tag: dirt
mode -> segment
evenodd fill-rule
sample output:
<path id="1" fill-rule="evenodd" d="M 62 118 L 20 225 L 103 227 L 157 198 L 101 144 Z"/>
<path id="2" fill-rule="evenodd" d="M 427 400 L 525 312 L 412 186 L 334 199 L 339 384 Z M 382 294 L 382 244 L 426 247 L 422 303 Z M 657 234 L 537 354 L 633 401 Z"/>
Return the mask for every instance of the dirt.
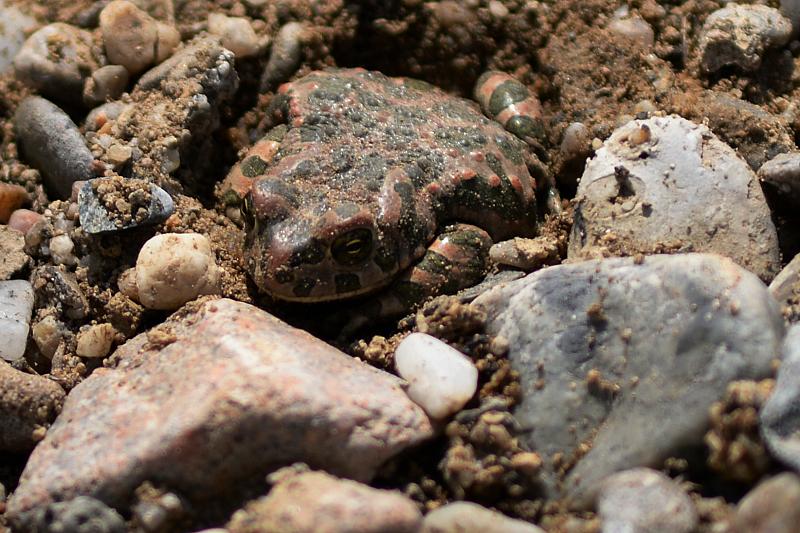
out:
<path id="1" fill-rule="evenodd" d="M 248 18 L 259 37 L 272 42 L 281 26 L 294 20 L 305 24 L 302 58 L 292 80 L 325 66 L 359 67 L 423 79 L 459 96 L 470 97 L 476 80 L 487 69 L 503 70 L 523 82 L 542 100 L 547 136 L 543 159 L 552 166 L 557 184 L 575 183 L 587 156 L 623 122 L 655 112 L 677 113 L 707 125 L 755 168 L 775 154 L 792 148 L 800 130 L 800 115 L 793 104 L 800 96 L 800 44 L 789 45 L 792 54 L 767 54 L 759 71 L 748 75 L 731 69 L 711 78 L 699 74 L 696 40 L 704 19 L 726 2 L 711 0 L 664 1 L 560 0 L 553 2 L 518 0 L 364 0 L 360 1 L 141 0 L 137 3 L 157 18 L 176 25 L 185 41 L 203 32 L 209 12 Z M 84 324 L 110 322 L 126 339 L 159 325 L 167 314 L 145 310 L 118 290 L 120 277 L 134 264 L 140 246 L 157 232 L 197 232 L 209 236 L 222 272 L 222 295 L 260 306 L 298 325 L 322 332 L 326 317 L 343 306 L 298 307 L 278 304 L 259 294 L 246 272 L 243 257 L 244 236 L 241 220 L 214 188 L 264 129 L 272 93 L 258 94 L 259 81 L 269 53 L 235 63 L 240 79 L 237 96 L 220 109 L 219 125 L 203 140 L 215 153 L 203 163 L 202 176 L 186 170 L 172 186 L 176 212 L 161 226 L 90 238 L 75 228 L 76 211 L 70 202 L 48 199 L 38 172 L 19 159 L 10 118 L 19 102 L 32 92 L 8 73 L 0 77 L 0 181 L 22 185 L 29 196 L 24 206 L 46 216 L 25 241 L 32 262 L 21 270 L 39 280 L 34 324 L 52 315 L 63 325 L 63 338 L 52 360 L 29 348 L 28 371 L 50 374 L 69 391 L 95 368 L 75 355 L 75 335 Z M 551 531 L 598 531 L 598 521 L 590 514 L 576 514 L 538 500 L 532 483 L 539 458 L 519 445 L 510 411 L 519 400 L 518 378 L 505 357 L 507 342 L 483 334 L 484 316 L 461 298 L 445 297 L 433 301 L 399 324 L 379 325 L 340 345 L 369 364 L 389 370 L 395 345 L 410 331 L 424 331 L 447 341 L 470 356 L 480 370 L 480 392 L 446 428 L 441 438 L 386 465 L 377 484 L 403 490 L 428 511 L 450 500 L 466 498 L 536 522 Z M 712 412 L 713 426 L 707 438 L 709 470 L 699 475 L 693 489 L 705 530 L 724 530 L 735 498 L 721 499 L 712 482 L 704 489 L 703 481 L 717 475 L 751 483 L 770 468 L 753 424 L 769 384 L 737 384 Z M 536 240 L 514 244 L 515 267 L 531 270 L 564 261 L 571 222 L 571 187 L 564 186 L 564 214 L 548 218 Z M 16 2 L 43 23 L 62 21 L 94 29 L 104 1 L 74 0 L 23 2 Z M 121 183 L 101 193 L 104 205 L 124 223 L 137 220 L 149 200 Z M 607 28 L 622 5 L 649 23 L 656 37 L 649 51 Z M 800 251 L 799 215 L 767 189 L 786 259 Z M 181 104 L 167 108 L 175 120 L 156 124 L 136 123 L 123 135 L 181 139 Z M 91 260 L 56 268 L 44 242 L 57 233 L 67 233 L 75 243 L 75 256 Z M 604 257 L 680 252 L 681 242 L 662 243 L 650 250 L 630 250 L 607 233 Z M 588 145 L 574 158 L 561 150 L 561 137 L 572 122 L 582 122 L 588 130 Z M 613 396 L 614 384 L 590 372 L 585 381 L 600 394 Z M 13 489 L 21 459 L 0 467 L 0 481 Z M 158 103 L 144 94 L 125 97 L 145 112 Z M 86 109 L 67 109 L 77 124 L 84 126 Z M 784 314 L 796 320 L 800 307 L 796 298 Z M 153 342 L 165 342 L 156 329 Z"/>

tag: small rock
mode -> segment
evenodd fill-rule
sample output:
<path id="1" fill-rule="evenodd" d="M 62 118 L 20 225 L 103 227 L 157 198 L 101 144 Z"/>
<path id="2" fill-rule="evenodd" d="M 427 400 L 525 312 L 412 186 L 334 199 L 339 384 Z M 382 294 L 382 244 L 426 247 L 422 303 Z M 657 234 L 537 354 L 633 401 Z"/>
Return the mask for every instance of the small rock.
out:
<path id="1" fill-rule="evenodd" d="M 64 325 L 60 322 L 52 315 L 48 315 L 33 326 L 32 331 L 32 337 L 42 355 L 51 360 L 64 336 Z"/>
<path id="2" fill-rule="evenodd" d="M 0 360 L 0 422 L 0 427 L 4 428 L 0 433 L 0 451 L 30 451 L 41 439 L 46 429 L 58 414 L 64 401 L 65 394 L 61 387 L 53 381 L 38 375 L 24 373 L 14 368 L 4 361 Z M 5 344 L 7 338 L 2 336 Z"/>
<path id="3" fill-rule="evenodd" d="M 85 122 L 85 127 L 87 131 L 94 132 L 101 128 L 107 123 L 115 120 L 126 110 L 128 106 L 122 102 L 116 101 L 112 101 L 97 107 L 88 113 Z"/>
<path id="4" fill-rule="evenodd" d="M 307 30 L 306 26 L 298 22 L 289 22 L 280 28 L 273 42 L 269 60 L 262 74 L 260 82 L 260 92 L 264 93 L 274 91 L 282 83 L 286 82 L 297 69 L 303 57 L 303 43 Z"/>
<path id="5" fill-rule="evenodd" d="M 30 531 L 45 531 L 55 533 L 123 533 L 127 530 L 124 519 L 113 509 L 105 505 L 99 500 L 86 496 L 79 496 L 71 500 L 53 503 L 32 513 L 31 520 L 27 525 Z"/>
<path id="6" fill-rule="evenodd" d="M 543 458 L 542 480 L 547 497 L 560 497 L 559 485 L 576 507 L 587 507 L 601 480 L 615 472 L 641 466 L 660 466 L 663 460 L 691 446 L 701 446 L 709 423 L 709 407 L 723 396 L 730 382 L 741 379 L 759 379 L 770 376 L 783 334 L 783 321 L 776 304 L 760 280 L 727 259 L 715 255 L 685 254 L 582 262 L 549 267 L 487 292 L 473 302 L 487 311 L 487 333 L 507 339 L 510 363 L 520 375 L 522 401 L 514 413 L 523 428 L 536 428 L 522 433 L 520 438 Z M 561 482 L 557 457 L 580 457 Z"/>
<path id="7" fill-rule="evenodd" d="M 434 510 L 425 516 L 420 533 L 545 533 L 542 529 L 532 524 L 519 520 L 509 518 L 500 513 L 493 511 L 471 502 L 454 502 Z"/>
<path id="8" fill-rule="evenodd" d="M 761 180 L 769 186 L 774 187 L 780 195 L 781 201 L 787 201 L 795 207 L 800 207 L 800 151 L 780 154 L 763 164 L 758 171 L 758 175 Z"/>
<path id="9" fill-rule="evenodd" d="M 782 363 L 778 373 L 775 389 L 760 413 L 761 427 L 761 433 L 772 455 L 796 471 L 800 473 L 800 419 L 797 415 L 797 406 L 800 401 L 800 325 L 794 325 L 789 329 L 783 342 L 782 353 Z"/>
<path id="10" fill-rule="evenodd" d="M 568 257 L 574 259 L 598 256 L 673 251 L 711 252 L 727 256 L 765 280 L 771 280 L 780 269 L 780 257 L 776 230 L 756 176 L 734 150 L 720 141 L 705 127 L 673 115 L 633 121 L 615 131 L 587 165 L 578 188 L 575 222 L 570 238 Z"/>
<path id="11" fill-rule="evenodd" d="M 794 257 L 774 279 L 769 286 L 770 292 L 776 300 L 782 304 L 787 304 L 789 299 L 800 289 L 800 253 Z"/>
<path id="12" fill-rule="evenodd" d="M 91 326 L 87 329 L 80 332 L 77 337 L 77 347 L 76 352 L 78 356 L 89 358 L 102 358 L 109 354 L 112 345 L 117 333 L 115 329 L 111 324 L 105 323 Z"/>
<path id="13" fill-rule="evenodd" d="M 644 49 L 649 49 L 653 47 L 655 38 L 653 28 L 644 19 L 637 17 L 613 19 L 608 26 L 608 30 L 630 41 L 630 44 L 641 47 Z"/>
<path id="14" fill-rule="evenodd" d="M 25 240 L 23 234 L 9 226 L 0 226 L 0 281 L 7 280 L 27 266 L 30 260 L 30 258 L 25 251 Z"/>
<path id="15" fill-rule="evenodd" d="M 174 203 L 169 194 L 157 185 L 141 180 L 113 177 L 111 178 L 99 178 L 88 181 L 81 186 L 78 198 L 80 224 L 84 231 L 90 234 L 111 233 L 136 227 L 156 225 L 165 221 L 174 211 Z"/>
<path id="16" fill-rule="evenodd" d="M 37 308 L 52 306 L 67 318 L 73 320 L 79 320 L 85 318 L 89 312 L 89 304 L 78 283 L 74 274 L 65 270 L 63 266 L 45 265 L 34 270 L 31 276 L 32 283 L 36 297 Z"/>
<path id="17" fill-rule="evenodd" d="M 175 38 L 176 29 L 161 24 L 134 4 L 126 0 L 114 0 L 106 6 L 100 14 L 99 21 L 107 56 L 111 62 L 123 66 L 130 74 L 138 74 L 154 63 L 158 59 L 162 60 L 169 56 L 180 41 L 179 37 Z"/>
<path id="18" fill-rule="evenodd" d="M 25 14 L 6 0 L 0 0 L 0 18 L 3 22 L 2 29 L 0 29 L 0 73 L 5 73 L 12 64 L 12 61 L 24 43 L 28 34 L 30 29 L 34 28 L 37 24 L 36 20 Z"/>
<path id="19" fill-rule="evenodd" d="M 120 167 L 129 162 L 132 156 L 132 150 L 129 146 L 117 144 L 113 144 L 106 150 L 105 157 L 113 166 Z"/>
<path id="20" fill-rule="evenodd" d="M 762 482 L 748 493 L 739 503 L 734 521 L 738 531 L 743 532 L 778 533 L 793 533 L 797 531 L 800 520 L 800 479 L 797 475 L 790 473 L 783 473 Z"/>
<path id="21" fill-rule="evenodd" d="M 256 533 L 270 531 L 301 533 L 325 532 L 330 533 L 418 533 L 422 517 L 415 503 L 397 491 L 379 490 L 353 481 L 340 479 L 323 472 L 305 472 L 297 473 L 288 468 L 273 474 L 278 481 L 266 496 L 250 503 L 241 511 L 235 513 L 227 527 L 231 533 Z"/>
<path id="22" fill-rule="evenodd" d="M 16 230 L 20 232 L 24 235 L 29 231 L 32 226 L 42 219 L 42 215 L 33 211 L 26 209 L 16 209 L 11 215 L 8 221 L 8 227 Z"/>
<path id="23" fill-rule="evenodd" d="M 637 468 L 612 475 L 603 482 L 600 489 L 597 506 L 598 513 L 602 521 L 602 532 L 607 533 L 648 533 L 652 532 L 667 533 L 691 533 L 698 526 L 698 517 L 691 499 L 673 480 L 659 472 L 645 468 Z"/>
<path id="24" fill-rule="evenodd" d="M 23 280 L 12 280 L 8 281 L 0 281 L 0 340 L 0 358 L 10 362 L 23 356 L 26 347 L 31 317 L 34 301 L 34 294 L 30 283 Z"/>
<path id="25" fill-rule="evenodd" d="M 93 40 L 90 32 L 67 24 L 59 22 L 45 26 L 34 33 L 28 38 L 20 51 L 14 59 L 14 66 L 17 76 L 25 83 L 49 98 L 74 104 L 82 101 L 83 88 L 86 77 L 100 66 L 93 52 Z"/>
<path id="26" fill-rule="evenodd" d="M 23 155 L 30 164 L 41 172 L 48 192 L 58 198 L 65 199 L 70 196 L 72 184 L 76 181 L 87 180 L 94 176 L 93 165 L 94 159 L 77 127 L 65 112 L 50 102 L 40 97 L 32 96 L 25 99 L 18 107 L 13 118 L 15 132 Z"/>
<path id="27" fill-rule="evenodd" d="M 699 46 L 703 71 L 713 73 L 726 66 L 734 65 L 745 71 L 754 71 L 760 67 L 763 55 L 766 50 L 783 46 L 789 41 L 792 33 L 792 24 L 776 9 L 761 5 L 740 5 L 732 3 L 714 12 L 707 18 L 702 30 Z"/>
<path id="28" fill-rule="evenodd" d="M 395 355 L 395 365 L 400 376 L 410 383 L 407 392 L 410 398 L 422 407 L 432 418 L 443 419 L 458 411 L 472 398 L 477 388 L 478 370 L 468 357 L 436 338 L 422 333 L 411 333 L 397 347 Z"/>
<path id="29" fill-rule="evenodd" d="M 108 100 L 114 100 L 120 97 L 127 86 L 129 78 L 129 74 L 127 69 L 120 65 L 106 65 L 93 72 L 90 78 L 86 80 L 83 92 L 83 100 L 86 105 L 92 107 L 97 106 L 104 103 Z"/>
<path id="30" fill-rule="evenodd" d="M 254 306 L 226 299 L 205 302 L 118 347 L 108 364 L 114 368 L 99 368 L 72 390 L 59 417 L 29 459 L 14 495 L 9 499 L 7 515 L 22 523 L 30 512 L 47 507 L 52 502 L 86 494 L 124 511 L 135 488 L 146 480 L 156 479 L 192 502 L 204 502 L 234 486 L 256 481 L 266 472 L 300 461 L 335 475 L 363 481 L 371 479 L 382 464 L 401 451 L 433 436 L 433 428 L 421 408 L 408 399 L 398 378 L 360 362 L 300 330 L 291 327 Z"/>
<path id="31" fill-rule="evenodd" d="M 220 36 L 222 46 L 233 52 L 237 58 L 243 58 L 253 56 L 259 53 L 260 49 L 258 38 L 248 19 L 240 17 L 229 17 L 220 13 L 211 13 L 208 17 L 208 30 L 211 34 Z"/>
<path id="32" fill-rule="evenodd" d="M 74 244 L 71 238 L 66 234 L 61 234 L 50 239 L 49 244 L 50 253 L 54 264 L 59 265 L 73 266 L 77 263 L 77 259 L 73 253 L 74 248 Z"/>
<path id="33" fill-rule="evenodd" d="M 203 234 L 162 234 L 149 239 L 141 249 L 136 262 L 136 284 L 139 301 L 145 308 L 172 310 L 202 295 L 218 293 L 220 272 L 209 241 Z"/>
<path id="34" fill-rule="evenodd" d="M 546 235 L 532 239 L 524 238 L 516 238 L 494 244 L 490 249 L 489 256 L 496 264 L 514 267 L 528 272 L 536 270 L 546 265 L 559 263 L 561 258 L 558 244 Z"/>
<path id="35" fill-rule="evenodd" d="M 7 224 L 12 213 L 20 207 L 27 201 L 28 197 L 26 190 L 22 187 L 18 185 L 11 184 L 0 182 L 0 224 Z"/>

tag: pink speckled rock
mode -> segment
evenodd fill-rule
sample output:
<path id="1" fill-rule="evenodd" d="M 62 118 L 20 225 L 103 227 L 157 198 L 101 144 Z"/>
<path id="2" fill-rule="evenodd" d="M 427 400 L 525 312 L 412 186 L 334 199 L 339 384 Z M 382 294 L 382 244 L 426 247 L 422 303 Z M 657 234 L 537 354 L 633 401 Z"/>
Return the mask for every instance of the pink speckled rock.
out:
<path id="1" fill-rule="evenodd" d="M 118 349 L 112 357 L 117 368 L 97 370 L 69 394 L 61 415 L 31 456 L 18 488 L 8 503 L 8 515 L 22 524 L 27 511 L 57 501 L 85 494 L 122 509 L 135 488 L 146 479 L 198 500 L 224 491 L 237 483 L 260 478 L 272 469 L 299 461 L 335 474 L 359 480 L 369 480 L 382 463 L 400 451 L 431 436 L 434 430 L 421 408 L 408 399 L 397 378 L 359 362 L 306 333 L 289 326 L 254 306 L 225 299 L 189 306 L 156 329 L 136 337 Z"/>

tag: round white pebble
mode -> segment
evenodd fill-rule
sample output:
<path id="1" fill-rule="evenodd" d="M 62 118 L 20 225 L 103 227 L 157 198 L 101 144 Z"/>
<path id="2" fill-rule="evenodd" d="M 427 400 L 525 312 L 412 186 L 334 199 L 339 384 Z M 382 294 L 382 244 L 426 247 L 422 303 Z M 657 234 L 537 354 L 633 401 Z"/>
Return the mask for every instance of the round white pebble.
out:
<path id="1" fill-rule="evenodd" d="M 76 352 L 78 356 L 89 358 L 103 358 L 109 353 L 117 332 L 111 324 L 105 323 L 93 325 L 78 334 L 77 339 L 77 347 Z"/>
<path id="2" fill-rule="evenodd" d="M 136 286 L 140 303 L 147 308 L 152 309 L 173 310 L 201 295 L 214 294 L 218 293 L 220 272 L 208 239 L 201 234 L 162 234 L 149 239 L 142 248 L 138 256 L 136 266 Z"/>
<path id="3" fill-rule="evenodd" d="M 395 365 L 399 375 L 409 383 L 407 391 L 408 396 L 425 410 L 431 418 L 442 419 L 460 410 L 475 393 L 477 388 L 478 370 L 468 357 L 441 341 L 429 335 L 418 333 L 412 333 L 401 342 L 395 353 Z"/>
<path id="4" fill-rule="evenodd" d="M 0 281 L 0 340 L 0 357 L 8 361 L 12 361 L 22 356 L 25 352 L 34 300 L 33 288 L 29 282 L 22 280 L 12 280 L 8 281 Z"/>

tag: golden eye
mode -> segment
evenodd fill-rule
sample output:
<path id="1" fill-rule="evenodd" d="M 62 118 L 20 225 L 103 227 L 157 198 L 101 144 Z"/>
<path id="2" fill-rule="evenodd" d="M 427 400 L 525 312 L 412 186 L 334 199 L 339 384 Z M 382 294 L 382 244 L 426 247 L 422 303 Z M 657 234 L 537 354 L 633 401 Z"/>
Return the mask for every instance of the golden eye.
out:
<path id="1" fill-rule="evenodd" d="M 347 266 L 352 266 L 361 263 L 369 257 L 373 248 L 373 240 L 371 231 L 364 228 L 357 228 L 341 235 L 335 239 L 331 247 L 331 253 L 334 260 L 338 263 Z"/>

